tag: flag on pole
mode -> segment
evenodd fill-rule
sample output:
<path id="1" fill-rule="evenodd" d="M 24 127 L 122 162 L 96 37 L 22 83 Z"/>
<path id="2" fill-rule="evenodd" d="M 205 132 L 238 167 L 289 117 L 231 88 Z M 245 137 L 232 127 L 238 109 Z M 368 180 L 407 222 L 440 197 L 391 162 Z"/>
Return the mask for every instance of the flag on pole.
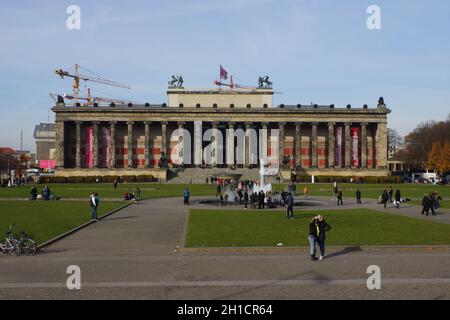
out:
<path id="1" fill-rule="evenodd" d="M 220 79 L 223 80 L 227 80 L 228 78 L 228 73 L 221 65 L 220 68 Z"/>

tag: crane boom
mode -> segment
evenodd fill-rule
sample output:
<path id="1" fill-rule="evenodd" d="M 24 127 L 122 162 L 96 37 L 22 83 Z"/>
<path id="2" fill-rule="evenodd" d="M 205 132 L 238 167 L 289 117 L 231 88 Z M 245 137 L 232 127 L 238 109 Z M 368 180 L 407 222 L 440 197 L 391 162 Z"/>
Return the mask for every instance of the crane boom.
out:
<path id="1" fill-rule="evenodd" d="M 68 71 L 65 71 L 61 69 L 55 70 L 56 75 L 57 74 L 63 79 L 64 77 L 68 77 L 85 81 L 89 81 L 93 82 L 112 86 L 119 87 L 127 89 L 132 89 L 129 85 L 116 82 L 100 78 L 89 76 L 79 74 L 79 75 L 70 74 Z"/>
<path id="2" fill-rule="evenodd" d="M 73 91 L 73 98 L 76 102 L 79 98 L 79 88 L 80 80 L 84 81 L 88 81 L 101 84 L 128 89 L 131 89 L 129 85 L 116 82 L 109 80 L 99 76 L 90 76 L 79 74 L 78 69 L 80 68 L 84 69 L 77 64 L 75 64 L 74 73 L 69 73 L 71 72 L 61 69 L 55 70 L 55 73 L 63 79 L 66 77 L 73 78 L 73 85 L 72 83 Z M 85 70 L 91 73 L 93 73 L 86 69 Z"/>

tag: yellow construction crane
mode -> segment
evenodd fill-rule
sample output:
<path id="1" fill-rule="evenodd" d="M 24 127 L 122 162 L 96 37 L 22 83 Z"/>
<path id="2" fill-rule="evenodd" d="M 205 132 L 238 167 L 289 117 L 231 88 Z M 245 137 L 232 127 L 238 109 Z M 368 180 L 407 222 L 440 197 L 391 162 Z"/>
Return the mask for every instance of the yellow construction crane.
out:
<path id="1" fill-rule="evenodd" d="M 84 68 L 77 64 L 75 64 L 74 70 L 73 74 L 67 71 L 60 69 L 55 70 L 55 73 L 61 77 L 62 80 L 65 77 L 73 78 L 73 99 L 76 103 L 80 99 L 85 100 L 87 99 L 89 105 L 92 101 L 91 97 L 85 98 L 79 98 L 79 92 L 80 80 L 86 81 L 117 87 L 128 89 L 132 89 L 129 85 L 116 82 L 107 79 L 101 76 L 97 75 L 90 71 Z M 83 75 L 79 73 L 79 69 L 82 69 L 95 76 L 91 76 Z"/>

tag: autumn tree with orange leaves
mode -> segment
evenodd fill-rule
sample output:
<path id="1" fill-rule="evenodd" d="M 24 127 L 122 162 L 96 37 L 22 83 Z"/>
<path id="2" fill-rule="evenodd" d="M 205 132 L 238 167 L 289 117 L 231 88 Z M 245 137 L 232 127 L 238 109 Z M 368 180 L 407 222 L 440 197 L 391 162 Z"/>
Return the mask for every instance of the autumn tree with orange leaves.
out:
<path id="1" fill-rule="evenodd" d="M 427 165 L 429 169 L 434 169 L 442 174 L 447 171 L 450 171 L 450 142 L 448 140 L 444 143 L 437 142 L 433 143 L 432 148 L 428 155 Z"/>

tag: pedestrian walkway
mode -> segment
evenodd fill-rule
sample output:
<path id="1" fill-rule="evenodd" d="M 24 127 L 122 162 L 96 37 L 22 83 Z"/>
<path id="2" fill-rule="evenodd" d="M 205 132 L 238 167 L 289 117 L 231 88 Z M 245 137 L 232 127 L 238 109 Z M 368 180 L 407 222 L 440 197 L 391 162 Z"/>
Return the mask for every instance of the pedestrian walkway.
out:
<path id="1" fill-rule="evenodd" d="M 420 298 L 437 299 L 450 299 L 450 249 L 443 247 L 432 250 L 424 248 L 377 250 L 363 250 L 359 248 L 337 248 L 330 251 L 327 259 L 321 262 L 311 262 L 308 255 L 301 252 L 180 252 L 176 250 L 182 236 L 188 213 L 181 197 L 173 199 L 155 199 L 143 201 L 138 205 L 131 206 L 56 243 L 36 257 L 0 257 L 2 272 L 0 276 L 0 299 L 207 299 L 365 299 L 416 299 Z M 371 265 L 378 265 L 382 271 L 382 291 L 369 291 L 366 286 L 367 268 Z M 66 288 L 67 268 L 71 265 L 79 266 L 82 274 L 82 291 L 71 291 Z M 313 210 L 332 209 L 331 205 Z M 195 204 L 201 199 L 193 198 Z M 354 207 L 348 205 L 342 209 Z"/>

